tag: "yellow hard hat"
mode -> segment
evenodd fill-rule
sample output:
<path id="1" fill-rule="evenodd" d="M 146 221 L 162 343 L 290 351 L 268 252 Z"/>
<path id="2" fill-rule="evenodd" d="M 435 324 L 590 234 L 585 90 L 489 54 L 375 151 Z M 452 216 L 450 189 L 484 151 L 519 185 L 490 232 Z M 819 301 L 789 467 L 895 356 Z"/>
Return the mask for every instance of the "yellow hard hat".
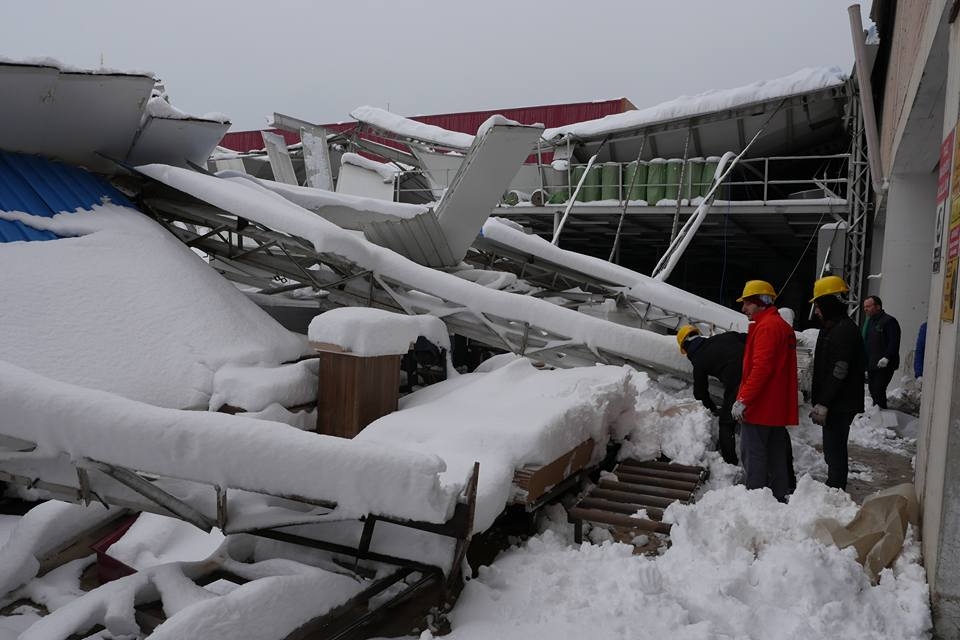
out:
<path id="1" fill-rule="evenodd" d="M 677 338 L 678 345 L 682 354 L 686 355 L 686 350 L 683 345 L 686 340 L 692 335 L 700 335 L 699 331 L 695 326 L 688 324 L 678 329 Z"/>
<path id="2" fill-rule="evenodd" d="M 813 298 L 808 302 L 812 303 L 817 299 L 823 296 L 849 292 L 849 288 L 841 277 L 834 275 L 829 275 L 821 278 L 815 281 L 813 289 Z"/>
<path id="3" fill-rule="evenodd" d="M 760 295 L 768 295 L 775 300 L 777 295 L 772 285 L 768 282 L 761 280 L 749 280 L 745 285 L 741 297 L 737 299 L 737 302 L 742 302 L 748 297 Z"/>

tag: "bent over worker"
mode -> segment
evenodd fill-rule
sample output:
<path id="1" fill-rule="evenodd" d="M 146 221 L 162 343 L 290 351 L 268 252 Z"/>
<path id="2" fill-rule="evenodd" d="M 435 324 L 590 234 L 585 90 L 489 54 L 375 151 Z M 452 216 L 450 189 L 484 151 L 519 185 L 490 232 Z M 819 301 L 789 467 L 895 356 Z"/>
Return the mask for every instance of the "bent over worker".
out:
<path id="1" fill-rule="evenodd" d="M 704 407 L 719 418 L 718 449 L 724 461 L 737 466 L 738 460 L 735 441 L 736 422 L 731 413 L 740 385 L 746 334 L 731 331 L 708 337 L 703 337 L 694 325 L 686 325 L 677 332 L 677 339 L 681 353 L 687 356 L 693 367 L 694 386 L 693 387 L 694 397 L 702 403 Z M 717 407 L 709 392 L 709 376 L 714 377 L 723 384 L 724 392 L 721 407 Z"/>
<path id="2" fill-rule="evenodd" d="M 785 426 L 798 424 L 798 401 L 796 339 L 793 329 L 782 319 L 774 305 L 776 294 L 770 283 L 760 280 L 751 280 L 746 283 L 741 298 L 743 312 L 750 319 L 743 363 L 742 379 L 732 413 L 735 418 L 741 421 L 741 457 L 745 470 L 747 489 L 769 487 L 778 500 L 785 502 L 792 472 L 788 458 L 789 436 Z"/>
<path id="3" fill-rule="evenodd" d="M 848 317 L 846 304 L 838 296 L 849 291 L 841 277 L 831 275 L 821 278 L 814 283 L 813 294 L 814 313 L 820 319 L 822 326 L 818 335 L 814 354 L 811 399 L 813 410 L 810 417 L 823 428 L 823 451 L 828 470 L 827 486 L 846 490 L 848 471 L 848 439 L 850 427 L 855 415 L 864 411 L 864 392 L 861 372 L 864 368 L 864 355 L 857 325 Z"/>

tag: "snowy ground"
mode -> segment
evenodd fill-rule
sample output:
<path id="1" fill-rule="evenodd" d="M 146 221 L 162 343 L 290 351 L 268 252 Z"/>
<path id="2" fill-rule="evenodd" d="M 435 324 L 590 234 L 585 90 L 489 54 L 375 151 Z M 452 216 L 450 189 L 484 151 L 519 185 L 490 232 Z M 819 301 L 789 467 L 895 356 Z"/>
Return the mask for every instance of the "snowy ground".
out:
<path id="1" fill-rule="evenodd" d="M 613 437 L 625 439 L 625 455 L 647 456 L 667 452 L 678 460 L 711 465 L 710 489 L 694 505 L 670 507 L 665 518 L 674 524 L 670 546 L 653 556 L 633 555 L 633 547 L 613 541 L 607 532 L 596 529 L 587 536 L 597 544 L 576 545 L 561 505 L 550 506 L 540 517 L 540 533 L 506 551 L 468 583 L 450 616 L 453 639 L 556 637 L 647 638 L 929 638 L 930 623 L 927 586 L 913 531 L 901 556 L 873 586 L 853 554 L 814 540 L 813 527 L 820 517 L 849 521 L 858 509 L 846 494 L 826 487 L 816 479 L 826 474 L 821 455 L 813 448 L 819 441 L 818 429 L 805 418 L 793 434 L 799 484 L 788 505 L 781 505 L 766 491 L 748 491 L 735 484 L 739 470 L 724 464 L 710 446 L 716 422 L 691 399 L 689 387 L 674 378 L 655 382 L 644 374 L 628 373 L 632 404 L 613 426 Z M 185 523 L 146 515 L 109 553 L 144 572 L 162 590 L 174 588 L 183 565 L 223 553 L 224 541 L 220 533 L 204 534 Z M 51 632 L 77 617 L 80 574 L 89 558 L 30 581 L 8 595 L 7 603 L 25 595 L 58 613 L 44 619 L 32 608 L 22 607 L 0 620 L 0 639 L 67 637 Z M 150 638 L 187 637 L 171 635 L 177 629 L 205 630 L 203 637 L 231 637 L 211 633 L 208 625 L 222 618 L 228 592 L 238 604 L 244 594 L 227 585 L 223 593 L 184 596 L 178 607 L 170 607 L 179 624 L 159 626 Z M 885 447 L 888 454 L 910 445 L 884 426 L 884 416 L 872 406 L 855 425 L 850 441 Z M 297 576 L 275 577 L 274 589 L 318 588 L 346 594 L 327 577 L 303 575 L 304 568 L 317 558 L 292 555 L 299 567 Z M 442 406 L 447 395 L 427 388 L 407 399 L 407 408 Z M 511 374 L 522 363 L 508 359 L 489 373 L 473 374 L 474 378 Z M 267 614 L 258 605 L 248 604 L 268 617 L 306 615 L 294 606 Z M 88 597 L 83 610 L 109 605 L 118 595 L 107 593 L 92 603 Z M 453 381 L 462 389 L 476 383 L 469 375 Z M 493 376 L 485 390 L 503 389 Z"/>

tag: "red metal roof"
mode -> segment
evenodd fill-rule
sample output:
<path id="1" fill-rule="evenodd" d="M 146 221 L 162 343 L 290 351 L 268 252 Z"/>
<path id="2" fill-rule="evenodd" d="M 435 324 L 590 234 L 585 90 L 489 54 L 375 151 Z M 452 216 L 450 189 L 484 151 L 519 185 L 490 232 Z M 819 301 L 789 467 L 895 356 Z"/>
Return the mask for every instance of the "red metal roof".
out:
<path id="1" fill-rule="evenodd" d="M 480 125 L 492 115 L 500 114 L 509 119 L 525 124 L 541 123 L 547 128 L 551 128 L 598 118 L 636 108 L 626 97 L 611 100 L 490 110 L 430 115 L 414 116 L 410 119 L 461 133 L 475 134 Z M 228 132 L 222 139 L 219 145 L 237 151 L 248 151 L 264 148 L 261 131 Z M 323 125 L 330 133 L 346 131 L 356 125 L 355 121 Z M 299 134 L 271 129 L 270 131 L 283 135 L 288 144 L 299 143 Z"/>

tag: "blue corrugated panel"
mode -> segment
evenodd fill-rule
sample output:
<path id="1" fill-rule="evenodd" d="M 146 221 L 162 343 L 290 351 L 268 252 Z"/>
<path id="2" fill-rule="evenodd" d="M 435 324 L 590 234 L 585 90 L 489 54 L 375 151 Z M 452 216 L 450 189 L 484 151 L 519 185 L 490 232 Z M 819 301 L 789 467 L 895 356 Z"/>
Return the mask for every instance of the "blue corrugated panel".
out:
<path id="1" fill-rule="evenodd" d="M 73 212 L 79 209 L 90 210 L 94 205 L 102 204 L 105 198 L 118 205 L 133 207 L 126 198 L 103 178 L 79 168 L 52 161 L 39 157 L 0 151 L 0 211 L 17 211 L 39 216 L 50 217 L 63 212 Z M 39 231 L 16 221 L 0 220 L 0 242 L 56 239 L 57 235 L 48 231 Z"/>

